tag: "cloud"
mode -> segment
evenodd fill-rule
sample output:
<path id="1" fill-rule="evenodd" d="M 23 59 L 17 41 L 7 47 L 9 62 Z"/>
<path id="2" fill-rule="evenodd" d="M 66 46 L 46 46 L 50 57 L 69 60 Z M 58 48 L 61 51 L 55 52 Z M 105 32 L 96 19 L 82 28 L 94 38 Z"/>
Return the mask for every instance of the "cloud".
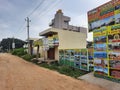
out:
<path id="1" fill-rule="evenodd" d="M 9 25 L 8 24 L 0 23 L 0 30 L 5 30 L 9 28 Z"/>
<path id="2" fill-rule="evenodd" d="M 71 17 L 71 22 L 69 23 L 78 26 L 82 26 L 87 27 L 87 11 L 88 11 L 110 0 L 75 0 L 58 0 L 55 4 L 55 1 L 53 0 L 45 0 L 45 1 L 41 7 L 33 13 L 34 14 L 30 16 L 31 21 L 30 24 L 30 36 L 33 37 L 39 37 L 38 33 L 48 28 L 49 26 L 50 21 L 54 18 L 54 15 L 58 9 L 63 9 L 63 12 L 65 16 L 67 16 Z M 3 31 L 4 32 L 0 31 L 0 35 L 1 33 L 4 35 L 0 36 L 0 38 L 1 38 L 9 36 L 13 36 L 20 38 L 24 40 L 27 38 L 26 23 L 24 20 L 31 11 L 39 4 L 40 0 L 0 0 L 0 30 L 5 30 Z M 22 24 L 24 24 L 25 22 L 24 29 L 22 26 L 22 29 L 19 29 Z M 91 34 L 90 37 L 91 39 Z"/>
<path id="3" fill-rule="evenodd" d="M 9 10 L 14 7 L 12 5 L 8 0 L 0 0 L 0 11 L 4 11 L 2 10 L 7 11 Z"/>

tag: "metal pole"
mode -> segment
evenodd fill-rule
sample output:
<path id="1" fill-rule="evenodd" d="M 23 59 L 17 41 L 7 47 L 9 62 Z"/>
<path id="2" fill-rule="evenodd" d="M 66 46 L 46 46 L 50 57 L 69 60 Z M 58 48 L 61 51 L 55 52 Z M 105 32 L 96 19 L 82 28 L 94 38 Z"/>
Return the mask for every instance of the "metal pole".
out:
<path id="1" fill-rule="evenodd" d="M 30 42 L 29 38 L 30 40 L 29 33 L 29 23 L 30 21 L 28 17 L 24 20 L 27 21 L 27 35 L 28 47 L 28 54 L 32 54 L 30 52 Z"/>

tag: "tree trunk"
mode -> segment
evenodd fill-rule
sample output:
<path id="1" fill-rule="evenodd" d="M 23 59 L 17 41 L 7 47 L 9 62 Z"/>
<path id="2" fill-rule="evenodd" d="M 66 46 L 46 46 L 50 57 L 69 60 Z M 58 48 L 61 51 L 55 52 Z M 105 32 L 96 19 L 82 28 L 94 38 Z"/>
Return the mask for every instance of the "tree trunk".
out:
<path id="1" fill-rule="evenodd" d="M 37 53 L 36 58 L 38 61 L 39 55 L 39 45 L 37 45 Z"/>

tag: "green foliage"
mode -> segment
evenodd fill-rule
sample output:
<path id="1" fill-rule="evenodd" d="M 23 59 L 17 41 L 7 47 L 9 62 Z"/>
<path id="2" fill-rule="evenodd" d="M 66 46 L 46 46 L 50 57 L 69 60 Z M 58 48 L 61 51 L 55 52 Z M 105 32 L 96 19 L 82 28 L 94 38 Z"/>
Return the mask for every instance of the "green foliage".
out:
<path id="1" fill-rule="evenodd" d="M 5 51 L 9 50 L 8 49 L 12 50 L 12 44 L 14 39 L 15 44 L 15 48 L 22 48 L 23 46 L 26 42 L 19 39 L 13 38 L 5 38 L 4 40 L 3 38 L 0 44 L 1 47 L 2 45 L 2 50 Z"/>
<path id="2" fill-rule="evenodd" d="M 24 48 L 20 48 L 18 49 L 14 49 L 11 53 L 14 55 L 16 55 L 23 58 L 24 59 L 28 61 L 32 60 L 31 59 L 36 57 L 36 55 L 32 55 L 28 54 L 27 53 Z"/>
<path id="3" fill-rule="evenodd" d="M 53 70 L 57 71 L 62 74 L 64 74 L 68 76 L 75 77 L 73 78 L 78 78 L 78 77 L 87 73 L 88 73 L 88 72 L 77 69 L 72 68 L 72 67 L 61 65 L 57 63 L 49 64 L 43 63 L 39 65 L 42 67 L 43 67 Z"/>
<path id="4" fill-rule="evenodd" d="M 13 55 L 22 56 L 28 53 L 22 48 L 18 48 L 20 49 L 14 49 L 12 52 Z"/>
<path id="5" fill-rule="evenodd" d="M 22 58 L 28 61 L 29 61 L 35 56 L 31 56 L 30 54 L 26 54 L 22 56 Z"/>
<path id="6" fill-rule="evenodd" d="M 35 46 L 39 46 L 37 45 L 42 46 L 43 46 L 43 42 L 42 39 L 40 39 L 38 40 L 33 42 L 34 47 Z"/>

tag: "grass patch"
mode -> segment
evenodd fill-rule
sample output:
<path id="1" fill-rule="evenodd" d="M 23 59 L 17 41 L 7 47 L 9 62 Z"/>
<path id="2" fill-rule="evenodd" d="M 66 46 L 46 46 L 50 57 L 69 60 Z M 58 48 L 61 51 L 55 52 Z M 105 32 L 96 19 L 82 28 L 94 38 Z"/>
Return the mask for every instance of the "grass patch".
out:
<path id="1" fill-rule="evenodd" d="M 50 69 L 50 70 L 54 70 L 62 74 L 64 74 L 68 76 L 70 76 L 74 78 L 78 78 L 78 77 L 88 73 L 88 72 L 81 70 L 70 67 L 69 66 L 61 65 L 58 63 L 49 64 L 45 63 L 41 63 L 43 64 L 39 64 L 39 66 Z"/>
<path id="2" fill-rule="evenodd" d="M 29 54 L 26 54 L 22 56 L 23 59 L 29 61 L 33 58 L 35 57 Z"/>
<path id="3" fill-rule="evenodd" d="M 24 48 L 20 48 L 18 49 L 14 49 L 11 53 L 13 54 L 11 55 L 15 55 L 19 56 L 19 57 L 24 55 L 27 54 L 27 53 Z"/>

